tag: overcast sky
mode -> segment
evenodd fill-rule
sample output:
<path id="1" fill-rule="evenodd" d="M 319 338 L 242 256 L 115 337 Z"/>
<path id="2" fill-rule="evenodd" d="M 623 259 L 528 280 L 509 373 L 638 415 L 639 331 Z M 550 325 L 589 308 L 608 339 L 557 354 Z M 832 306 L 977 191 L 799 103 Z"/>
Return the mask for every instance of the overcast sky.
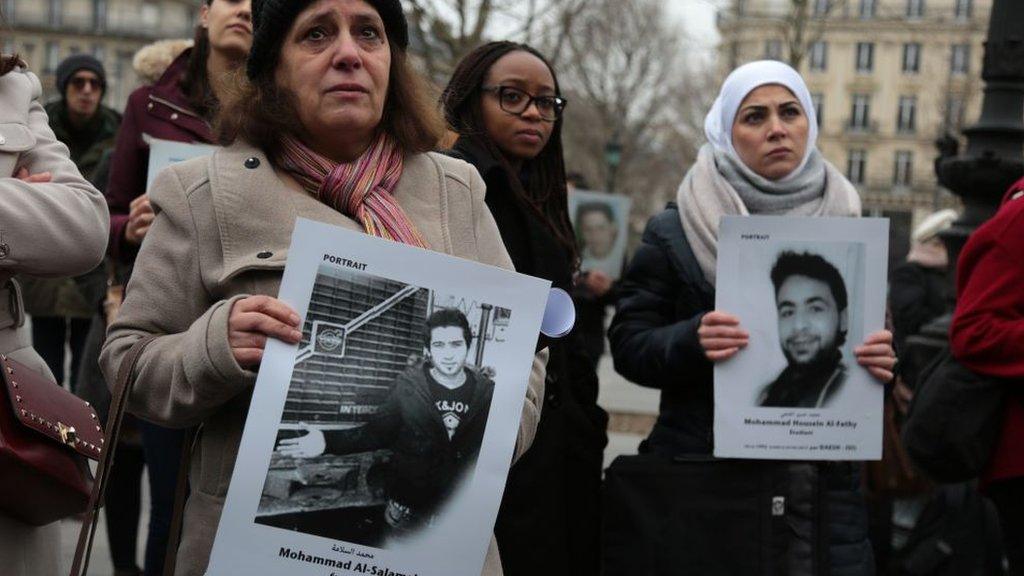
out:
<path id="1" fill-rule="evenodd" d="M 724 0 L 663 0 L 666 4 L 668 13 L 681 24 L 685 33 L 692 43 L 692 47 L 700 52 L 702 57 L 707 57 L 713 54 L 719 40 L 719 36 L 715 24 L 715 18 L 716 6 L 725 4 Z"/>

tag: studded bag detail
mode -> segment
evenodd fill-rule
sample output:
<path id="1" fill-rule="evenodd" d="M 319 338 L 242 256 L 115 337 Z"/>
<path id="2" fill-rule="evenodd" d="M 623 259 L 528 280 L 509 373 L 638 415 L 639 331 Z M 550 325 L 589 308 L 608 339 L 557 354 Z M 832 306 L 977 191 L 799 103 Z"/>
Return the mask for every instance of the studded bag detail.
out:
<path id="1" fill-rule="evenodd" d="M 45 525 L 65 517 L 84 512 L 88 506 L 93 482 L 86 458 L 99 459 L 104 449 L 103 430 L 96 413 L 88 403 L 78 398 L 39 372 L 4 355 L 0 355 L 0 467 L 0 509 L 3 513 L 32 525 Z"/>

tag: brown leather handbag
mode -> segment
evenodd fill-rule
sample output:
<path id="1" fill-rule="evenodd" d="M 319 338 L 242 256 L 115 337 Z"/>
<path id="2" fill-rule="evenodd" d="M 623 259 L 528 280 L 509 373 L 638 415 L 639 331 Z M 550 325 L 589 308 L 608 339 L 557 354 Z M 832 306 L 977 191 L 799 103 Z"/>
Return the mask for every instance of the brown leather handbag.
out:
<path id="1" fill-rule="evenodd" d="M 43 525 L 87 511 L 93 482 L 86 458 L 99 459 L 104 450 L 103 430 L 92 407 L 37 371 L 4 355 L 0 355 L 0 475 L 0 512 L 31 525 Z"/>

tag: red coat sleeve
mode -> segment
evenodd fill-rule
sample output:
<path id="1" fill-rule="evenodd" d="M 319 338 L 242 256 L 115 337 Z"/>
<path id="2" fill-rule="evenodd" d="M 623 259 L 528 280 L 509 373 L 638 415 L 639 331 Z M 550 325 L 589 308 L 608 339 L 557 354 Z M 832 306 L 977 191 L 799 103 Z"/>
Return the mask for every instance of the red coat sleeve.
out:
<path id="1" fill-rule="evenodd" d="M 125 240 L 125 230 L 127 226 L 130 203 L 136 198 L 145 193 L 145 181 L 149 156 L 149 149 L 142 138 L 142 125 L 149 89 L 144 87 L 133 92 L 127 103 L 113 154 L 106 194 L 111 217 L 108 252 L 113 258 L 127 263 L 133 260 L 139 248 Z"/>
<path id="2" fill-rule="evenodd" d="M 958 272 L 959 295 L 950 335 L 951 348 L 955 357 L 970 369 L 985 375 L 1015 379 L 1024 379 L 1024 202 L 1019 206 L 1003 206 L 1003 213 L 977 232 L 964 249 Z"/>

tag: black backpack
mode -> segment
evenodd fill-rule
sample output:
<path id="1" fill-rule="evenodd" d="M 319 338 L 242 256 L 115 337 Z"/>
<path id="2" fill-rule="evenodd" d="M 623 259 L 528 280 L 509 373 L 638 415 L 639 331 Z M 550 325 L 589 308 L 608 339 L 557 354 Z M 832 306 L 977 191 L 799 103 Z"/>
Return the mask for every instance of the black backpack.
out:
<path id="1" fill-rule="evenodd" d="M 958 362 L 947 347 L 921 373 L 902 433 L 904 447 L 914 464 L 931 479 L 941 483 L 963 482 L 978 477 L 990 460 L 1002 427 L 1007 393 L 1007 383 L 1000 379 L 978 375 Z"/>
<path id="2" fill-rule="evenodd" d="M 996 509 L 970 482 L 937 487 L 918 519 L 905 546 L 898 554 L 888 573 L 900 576 L 1000 576 L 1004 573 L 1001 529 Z"/>

